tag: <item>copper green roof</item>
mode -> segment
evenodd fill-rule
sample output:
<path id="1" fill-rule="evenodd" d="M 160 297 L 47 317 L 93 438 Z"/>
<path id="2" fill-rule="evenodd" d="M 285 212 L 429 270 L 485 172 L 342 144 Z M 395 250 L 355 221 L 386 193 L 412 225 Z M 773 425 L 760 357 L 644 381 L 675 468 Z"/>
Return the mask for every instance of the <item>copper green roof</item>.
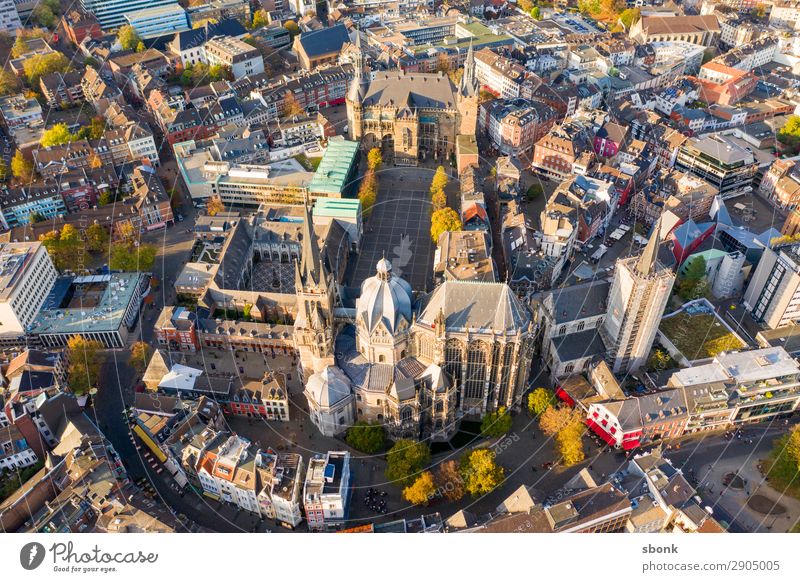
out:
<path id="1" fill-rule="evenodd" d="M 341 195 L 345 188 L 350 177 L 351 170 L 356 161 L 359 146 L 357 142 L 334 138 L 329 138 L 328 146 L 318 167 L 309 185 L 309 191 L 313 193 L 322 193 L 330 195 Z"/>

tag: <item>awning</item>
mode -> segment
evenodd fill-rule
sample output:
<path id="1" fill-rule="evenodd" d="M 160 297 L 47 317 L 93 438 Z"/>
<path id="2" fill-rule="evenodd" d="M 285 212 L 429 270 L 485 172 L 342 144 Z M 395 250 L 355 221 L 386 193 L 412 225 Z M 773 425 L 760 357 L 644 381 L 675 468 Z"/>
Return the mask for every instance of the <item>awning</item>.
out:
<path id="1" fill-rule="evenodd" d="M 555 391 L 555 395 L 561 400 L 569 405 L 569 406 L 574 407 L 576 402 L 569 396 L 569 394 L 560 387 L 557 387 Z"/>
<path id="2" fill-rule="evenodd" d="M 586 422 L 587 426 L 595 432 L 599 436 L 609 445 L 613 446 L 617 446 L 617 442 L 615 438 L 611 435 L 600 425 L 591 419 L 587 419 Z"/>
<path id="3" fill-rule="evenodd" d="M 640 446 L 640 442 L 638 439 L 623 441 L 621 447 L 625 450 L 631 450 L 639 447 Z"/>
<path id="4" fill-rule="evenodd" d="M 163 452 L 158 446 L 140 426 L 136 425 L 133 429 L 133 431 L 144 443 L 153 453 L 157 458 L 162 463 L 166 461 L 166 456 Z"/>

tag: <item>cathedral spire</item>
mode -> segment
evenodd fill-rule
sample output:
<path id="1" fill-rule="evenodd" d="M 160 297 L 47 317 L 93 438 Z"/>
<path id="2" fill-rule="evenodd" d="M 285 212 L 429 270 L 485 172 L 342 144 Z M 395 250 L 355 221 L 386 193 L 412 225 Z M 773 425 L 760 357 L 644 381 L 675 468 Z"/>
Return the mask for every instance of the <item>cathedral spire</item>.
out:
<path id="1" fill-rule="evenodd" d="M 353 61 L 353 78 L 347 95 L 347 99 L 354 103 L 360 104 L 364 97 L 366 92 L 366 85 L 364 59 L 364 52 L 362 47 L 360 30 L 356 29 L 355 34 Z"/>
<path id="2" fill-rule="evenodd" d="M 461 79 L 460 88 L 460 94 L 463 96 L 471 96 L 476 94 L 478 90 L 478 86 L 475 77 L 475 62 L 473 44 L 472 38 L 471 37 L 467 54 L 464 65 L 464 71 Z"/>
<path id="3" fill-rule="evenodd" d="M 651 274 L 655 266 L 661 235 L 661 229 L 662 221 L 660 216 L 655 225 L 650 238 L 642 254 L 636 264 L 636 271 L 643 276 L 647 276 Z"/>
<path id="4" fill-rule="evenodd" d="M 307 199 L 304 203 L 304 221 L 301 257 L 298 274 L 301 283 L 305 285 L 312 285 L 317 286 L 325 283 L 324 271 L 314 230 L 310 204 Z"/>

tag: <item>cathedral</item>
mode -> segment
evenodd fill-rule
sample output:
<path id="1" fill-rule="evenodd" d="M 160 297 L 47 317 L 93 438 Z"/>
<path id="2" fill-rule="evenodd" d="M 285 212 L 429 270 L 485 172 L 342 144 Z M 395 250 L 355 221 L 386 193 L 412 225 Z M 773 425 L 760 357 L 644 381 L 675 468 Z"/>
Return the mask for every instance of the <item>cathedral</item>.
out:
<path id="1" fill-rule="evenodd" d="M 401 70 L 379 72 L 370 80 L 364 66 L 364 55 L 361 46 L 361 35 L 357 31 L 354 55 L 354 77 L 346 98 L 349 138 L 361 142 L 366 150 L 380 146 L 385 161 L 397 165 L 412 166 L 425 159 L 443 160 L 455 154 L 456 136 L 460 134 L 475 135 L 477 123 L 479 86 L 475 74 L 474 51 L 471 43 L 467 54 L 461 81 L 457 89 L 447 75 L 443 73 L 407 73 Z"/>
<path id="2" fill-rule="evenodd" d="M 462 417 L 478 418 L 501 407 L 513 408 L 526 390 L 535 334 L 533 316 L 505 283 L 446 281 L 431 293 L 417 299 L 408 283 L 393 273 L 391 263 L 384 258 L 377 263 L 375 275 L 363 281 L 354 309 L 335 308 L 335 284 L 317 250 L 313 231 L 305 226 L 303 256 L 297 267 L 297 288 L 298 312 L 294 332 L 311 420 L 326 437 L 341 434 L 357 420 L 382 424 L 391 438 L 449 440 L 457 430 Z"/>

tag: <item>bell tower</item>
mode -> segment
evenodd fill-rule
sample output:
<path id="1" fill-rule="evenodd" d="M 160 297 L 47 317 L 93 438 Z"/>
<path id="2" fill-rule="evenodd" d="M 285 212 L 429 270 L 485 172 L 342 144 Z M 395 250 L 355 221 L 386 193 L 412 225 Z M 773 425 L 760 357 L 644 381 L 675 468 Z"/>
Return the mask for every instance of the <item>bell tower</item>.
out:
<path id="1" fill-rule="evenodd" d="M 356 141 L 361 138 L 362 131 L 361 127 L 362 119 L 362 103 L 366 94 L 368 86 L 367 76 L 365 72 L 364 53 L 361 43 L 361 34 L 360 30 L 355 30 L 355 38 L 353 60 L 354 73 L 352 81 L 345 99 L 347 112 L 348 124 L 348 131 L 349 139 Z"/>
<path id="2" fill-rule="evenodd" d="M 319 246 L 314 230 L 310 207 L 306 203 L 304 222 L 301 259 L 296 265 L 296 281 L 297 315 L 294 325 L 294 344 L 300 355 L 301 369 L 304 378 L 321 371 L 328 365 L 335 365 L 333 348 L 334 336 L 333 322 L 334 292 L 335 284 L 320 255 Z"/>
<path id="3" fill-rule="evenodd" d="M 475 135 L 477 130 L 478 111 L 479 99 L 479 84 L 476 77 L 474 51 L 471 39 L 464 65 L 464 69 L 458 92 L 458 107 L 460 114 L 459 135 Z"/>

